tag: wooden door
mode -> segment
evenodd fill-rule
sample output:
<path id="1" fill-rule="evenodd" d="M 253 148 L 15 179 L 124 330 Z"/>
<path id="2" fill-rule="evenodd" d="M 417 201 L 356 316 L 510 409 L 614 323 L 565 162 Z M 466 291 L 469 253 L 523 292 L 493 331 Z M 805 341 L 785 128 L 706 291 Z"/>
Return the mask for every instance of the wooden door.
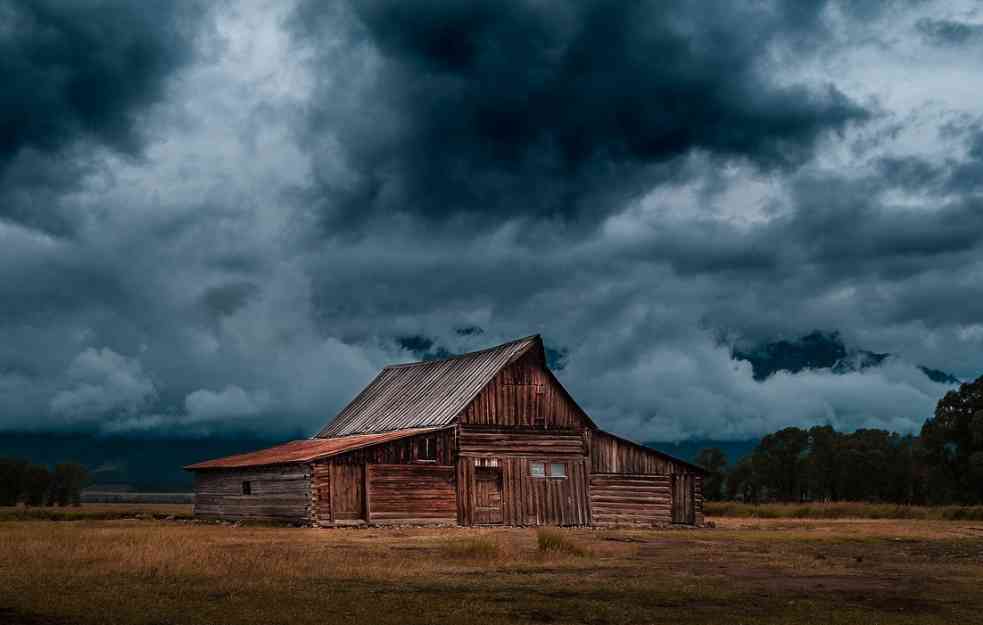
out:
<path id="1" fill-rule="evenodd" d="M 334 522 L 361 520 L 365 520 L 364 495 L 364 467 L 359 464 L 342 464 L 332 466 L 332 481 L 331 498 L 332 514 Z"/>
<path id="2" fill-rule="evenodd" d="M 475 516 L 474 523 L 479 524 L 503 524 L 502 474 L 501 467 L 475 467 Z"/>
<path id="3" fill-rule="evenodd" d="M 673 484 L 672 493 L 672 523 L 695 524 L 695 514 L 694 483 L 693 476 L 686 474 L 674 474 L 672 477 Z"/>

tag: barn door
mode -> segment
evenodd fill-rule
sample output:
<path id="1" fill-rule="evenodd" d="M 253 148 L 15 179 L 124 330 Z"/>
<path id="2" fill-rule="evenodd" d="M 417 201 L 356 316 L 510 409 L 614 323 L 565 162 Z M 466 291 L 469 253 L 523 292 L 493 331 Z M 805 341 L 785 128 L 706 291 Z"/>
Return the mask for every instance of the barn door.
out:
<path id="1" fill-rule="evenodd" d="M 695 523 L 694 481 L 692 476 L 687 474 L 673 474 L 672 501 L 672 522 L 691 525 Z"/>
<path id="2" fill-rule="evenodd" d="M 475 524 L 503 524 L 502 470 L 500 466 L 490 467 L 475 467 Z"/>
<path id="3" fill-rule="evenodd" d="M 364 497 L 364 470 L 362 465 L 354 464 L 341 464 L 332 466 L 332 493 L 331 501 L 334 522 L 361 520 L 365 520 Z"/>

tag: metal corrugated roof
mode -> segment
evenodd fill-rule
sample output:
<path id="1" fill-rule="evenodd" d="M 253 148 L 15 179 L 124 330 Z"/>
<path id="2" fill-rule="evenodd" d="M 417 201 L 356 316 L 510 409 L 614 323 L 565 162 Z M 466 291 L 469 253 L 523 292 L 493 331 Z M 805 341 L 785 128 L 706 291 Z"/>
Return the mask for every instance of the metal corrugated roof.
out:
<path id="1" fill-rule="evenodd" d="M 542 350 L 542 342 L 538 334 L 487 349 L 445 359 L 385 367 L 371 383 L 323 429 L 317 435 L 317 439 L 355 434 L 383 432 L 410 428 L 447 426 L 493 378 L 499 371 L 535 346 Z"/>
<path id="2" fill-rule="evenodd" d="M 357 449 L 437 430 L 443 428 L 417 428 L 384 433 L 350 436 L 326 439 L 318 438 L 292 441 L 284 444 L 252 452 L 215 459 L 188 465 L 183 468 L 191 470 L 251 467 L 308 462 L 336 455 Z"/>

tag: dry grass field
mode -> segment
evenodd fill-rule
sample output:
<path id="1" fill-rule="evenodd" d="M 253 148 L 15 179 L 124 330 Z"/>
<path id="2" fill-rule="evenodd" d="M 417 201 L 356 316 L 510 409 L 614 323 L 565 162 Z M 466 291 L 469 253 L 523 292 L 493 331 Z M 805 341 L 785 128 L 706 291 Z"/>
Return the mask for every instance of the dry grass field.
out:
<path id="1" fill-rule="evenodd" d="M 823 503 L 772 503 L 755 505 L 733 502 L 705 502 L 705 513 L 715 517 L 777 518 L 829 519 L 907 519 L 930 520 L 971 521 L 983 521 L 983 506 L 908 506 L 892 504 L 877 504 L 853 502 Z"/>
<path id="2" fill-rule="evenodd" d="M 717 528 L 701 530 L 645 530 L 375 529 L 322 530 L 201 524 L 186 521 L 187 507 L 169 506 L 163 510 L 86 507 L 76 512 L 104 520 L 21 520 L 0 509 L 0 576 L 0 623 L 52 625 L 67 623 L 251 623 L 259 625 L 323 623 L 406 624 L 453 623 L 492 625 L 502 623 L 668 624 L 845 623 L 865 624 L 983 623 L 983 523 L 971 521 L 880 520 L 716 519 Z M 110 512 L 142 518 L 106 519 Z"/>

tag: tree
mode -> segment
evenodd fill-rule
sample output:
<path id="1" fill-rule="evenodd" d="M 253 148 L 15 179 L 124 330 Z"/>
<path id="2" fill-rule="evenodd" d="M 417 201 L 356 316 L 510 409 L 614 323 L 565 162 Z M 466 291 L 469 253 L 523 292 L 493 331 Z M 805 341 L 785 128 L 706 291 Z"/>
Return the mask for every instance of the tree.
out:
<path id="1" fill-rule="evenodd" d="M 900 438 L 897 434 L 877 429 L 860 429 L 852 433 L 841 436 L 837 448 L 837 461 L 839 473 L 837 489 L 844 499 L 855 501 L 877 501 L 892 500 L 894 473 L 900 446 Z"/>
<path id="2" fill-rule="evenodd" d="M 0 506 L 12 506 L 16 505 L 23 489 L 24 472 L 28 463 L 24 460 L 16 458 L 0 458 Z"/>
<path id="3" fill-rule="evenodd" d="M 695 463 L 705 469 L 707 473 L 703 482 L 703 494 L 706 499 L 712 501 L 720 500 L 723 495 L 724 480 L 727 467 L 727 459 L 723 451 L 716 447 L 702 449 L 695 458 Z"/>
<path id="4" fill-rule="evenodd" d="M 63 463 L 56 465 L 51 486 L 51 494 L 52 502 L 60 506 L 72 505 L 76 506 L 80 505 L 81 490 L 89 483 L 89 474 L 85 467 L 76 463 Z"/>
<path id="5" fill-rule="evenodd" d="M 805 484 L 803 477 L 808 446 L 808 433 L 796 427 L 790 427 L 766 436 L 761 441 L 751 456 L 753 471 L 770 498 L 785 501 L 799 500 L 804 496 Z"/>
<path id="6" fill-rule="evenodd" d="M 926 421 L 921 430 L 921 437 L 927 462 L 930 466 L 930 488 L 942 491 L 929 493 L 933 502 L 943 503 L 944 494 L 964 503 L 978 503 L 983 501 L 983 481 L 979 480 L 979 452 L 983 452 L 983 376 L 972 382 L 962 384 L 958 390 L 950 391 L 938 402 L 934 416 Z"/>
<path id="7" fill-rule="evenodd" d="M 812 427 L 808 432 L 808 454 L 805 465 L 806 477 L 809 499 L 820 501 L 838 501 L 837 478 L 837 447 L 840 436 L 830 425 Z"/>
<path id="8" fill-rule="evenodd" d="M 730 501 L 739 499 L 747 503 L 753 502 L 757 503 L 759 499 L 759 493 L 760 487 L 753 468 L 752 458 L 744 457 L 727 473 L 726 486 L 726 496 Z"/>
<path id="9" fill-rule="evenodd" d="M 46 466 L 30 464 L 25 467 L 23 485 L 25 502 L 27 505 L 40 506 L 45 505 L 49 492 L 51 484 L 51 474 Z"/>

